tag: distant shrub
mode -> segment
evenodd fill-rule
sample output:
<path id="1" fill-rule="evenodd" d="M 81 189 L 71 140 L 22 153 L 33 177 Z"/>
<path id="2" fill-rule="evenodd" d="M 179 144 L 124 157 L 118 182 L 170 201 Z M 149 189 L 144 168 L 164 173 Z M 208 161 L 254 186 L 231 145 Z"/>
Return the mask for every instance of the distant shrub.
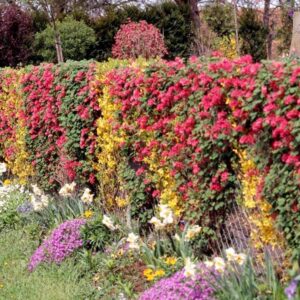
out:
<path id="1" fill-rule="evenodd" d="M 151 24 L 149 24 L 145 21 L 137 22 L 130 22 L 121 26 L 115 37 L 115 43 L 113 46 L 112 53 L 114 57 L 121 59 L 133 58 L 137 58 L 141 56 L 145 58 L 157 57 L 161 57 L 167 54 L 167 50 L 165 46 L 164 40 L 162 35 L 156 27 Z"/>

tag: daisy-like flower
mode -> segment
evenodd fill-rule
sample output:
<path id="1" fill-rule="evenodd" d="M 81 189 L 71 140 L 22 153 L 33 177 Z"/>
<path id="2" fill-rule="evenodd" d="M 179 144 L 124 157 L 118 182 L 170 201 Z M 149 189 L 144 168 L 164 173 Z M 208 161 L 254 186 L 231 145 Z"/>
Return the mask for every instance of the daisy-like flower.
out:
<path id="1" fill-rule="evenodd" d="M 0 176 L 6 172 L 7 171 L 7 167 L 5 163 L 0 163 Z"/>
<path id="2" fill-rule="evenodd" d="M 160 220 L 156 217 L 152 217 L 150 221 L 149 222 L 149 223 L 154 225 L 156 230 L 160 230 L 164 228 L 165 226 L 165 224 Z"/>
<path id="3" fill-rule="evenodd" d="M 204 265 L 208 268 L 210 268 L 214 267 L 214 262 L 212 261 L 207 260 L 209 261 L 204 261 Z"/>
<path id="4" fill-rule="evenodd" d="M 34 194 L 38 196 L 42 196 L 43 195 L 43 191 L 35 184 L 32 184 L 31 186 Z"/>
<path id="5" fill-rule="evenodd" d="M 168 224 L 172 224 L 174 222 L 173 213 L 173 212 L 169 206 L 164 204 L 160 204 L 159 207 L 159 215 L 163 221 L 163 224 L 167 225 Z"/>
<path id="6" fill-rule="evenodd" d="M 191 277 L 193 280 L 196 276 L 196 266 L 192 261 L 190 257 L 189 257 L 185 259 L 184 274 L 185 277 Z"/>
<path id="7" fill-rule="evenodd" d="M 235 250 L 231 247 L 225 250 L 226 257 L 229 262 L 235 261 L 236 254 Z"/>
<path id="8" fill-rule="evenodd" d="M 73 194 L 75 190 L 76 184 L 77 183 L 73 182 L 69 184 L 68 183 L 63 186 L 59 191 L 59 194 L 64 197 L 69 197 L 73 195 L 71 194 Z"/>
<path id="9" fill-rule="evenodd" d="M 238 253 L 240 254 L 236 254 L 235 257 L 235 262 L 240 265 L 242 265 L 240 266 L 244 265 L 247 259 L 247 255 L 243 253 Z"/>
<path id="10" fill-rule="evenodd" d="M 40 200 L 43 206 L 46 207 L 48 206 L 49 200 L 48 196 L 44 194 L 42 194 L 40 198 Z"/>
<path id="11" fill-rule="evenodd" d="M 129 247 L 130 249 L 134 249 L 139 250 L 139 248 L 140 248 L 138 243 L 139 237 L 140 236 L 138 236 L 133 233 L 129 233 L 127 240 L 128 244 L 129 242 Z"/>
<path id="12" fill-rule="evenodd" d="M 93 212 L 90 210 L 86 210 L 84 213 L 84 217 L 87 218 L 87 219 L 92 217 L 93 216 Z"/>
<path id="13" fill-rule="evenodd" d="M 111 219 L 111 218 L 106 215 L 103 215 L 103 218 L 102 223 L 111 230 L 113 231 L 117 228 L 116 227 Z"/>
<path id="14" fill-rule="evenodd" d="M 185 240 L 188 241 L 192 240 L 194 238 L 200 233 L 202 228 L 198 225 L 194 225 L 194 226 L 188 228 L 186 233 L 185 236 Z"/>
<path id="15" fill-rule="evenodd" d="M 93 201 L 94 195 L 92 194 L 90 189 L 89 188 L 85 188 L 83 195 L 81 197 L 82 202 L 87 204 L 91 204 Z"/>
<path id="16" fill-rule="evenodd" d="M 216 257 L 213 259 L 214 267 L 216 270 L 217 271 L 223 273 L 225 270 L 226 264 L 225 260 L 221 257 Z"/>

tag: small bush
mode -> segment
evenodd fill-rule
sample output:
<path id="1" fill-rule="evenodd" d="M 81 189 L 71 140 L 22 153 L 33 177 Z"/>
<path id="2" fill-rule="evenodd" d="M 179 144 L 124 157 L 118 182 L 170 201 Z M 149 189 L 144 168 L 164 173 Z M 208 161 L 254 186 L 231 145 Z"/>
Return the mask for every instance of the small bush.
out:
<path id="1" fill-rule="evenodd" d="M 113 56 L 120 59 L 137 58 L 141 56 L 148 59 L 152 57 L 161 57 L 167 54 L 167 50 L 165 46 L 163 36 L 156 27 L 151 24 L 149 24 L 145 21 L 137 22 L 130 22 L 121 26 L 115 37 L 115 43 L 113 46 L 112 52 Z"/>

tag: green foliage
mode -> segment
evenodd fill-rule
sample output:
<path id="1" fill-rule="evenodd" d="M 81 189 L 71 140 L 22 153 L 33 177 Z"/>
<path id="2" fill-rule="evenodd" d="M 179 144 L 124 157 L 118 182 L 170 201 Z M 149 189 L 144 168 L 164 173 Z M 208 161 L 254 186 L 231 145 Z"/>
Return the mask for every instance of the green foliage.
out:
<path id="1" fill-rule="evenodd" d="M 219 37 L 227 36 L 229 37 L 234 31 L 234 22 L 233 9 L 232 5 L 228 4 L 216 3 L 217 4 L 213 4 L 205 6 L 203 10 L 202 10 L 204 17 L 205 20 L 212 31 L 216 33 Z"/>
<path id="2" fill-rule="evenodd" d="M 140 232 L 147 229 L 149 226 L 148 222 L 154 213 L 154 207 L 156 203 L 155 201 L 149 201 L 144 191 L 145 189 L 145 185 L 142 178 L 136 176 L 136 172 L 133 167 L 133 164 L 128 161 L 125 163 L 121 164 L 119 171 L 121 177 L 124 184 L 123 189 L 129 192 L 130 198 L 130 205 L 131 205 L 130 209 L 131 217 L 139 222 L 140 228 L 139 227 Z M 125 158 L 126 156 L 125 152 L 129 153 L 124 149 Z"/>
<path id="3" fill-rule="evenodd" d="M 84 204 L 78 198 L 68 197 L 70 198 L 58 199 L 51 199 L 47 207 L 46 207 L 41 211 L 36 212 L 32 212 L 31 216 L 34 220 L 33 222 L 37 223 L 42 228 L 47 229 L 56 227 L 67 220 L 71 220 L 77 218 L 82 217 L 84 213 Z"/>
<path id="4" fill-rule="evenodd" d="M 95 34 L 92 28 L 88 27 L 83 21 L 77 21 L 71 17 L 67 17 L 62 21 L 57 23 L 57 28 L 60 33 L 62 45 L 63 53 L 65 59 L 79 60 L 86 59 L 89 48 L 95 43 L 96 39 Z M 55 42 L 55 36 L 54 31 L 52 26 L 48 25 L 44 31 L 36 33 L 35 38 L 35 46 L 37 54 L 41 56 L 44 60 L 49 61 L 55 61 L 56 57 Z"/>
<path id="5" fill-rule="evenodd" d="M 110 229 L 105 226 L 102 222 L 103 218 L 101 215 L 97 215 L 96 217 L 89 221 L 83 226 L 82 231 L 82 236 L 84 243 L 84 247 L 93 251 L 104 251 L 105 247 L 106 246 L 110 244 L 113 240 L 113 236 L 114 234 L 114 239 L 116 239 L 118 235 L 115 231 L 115 233 L 112 233 Z"/>
<path id="6" fill-rule="evenodd" d="M 144 18 L 148 23 L 152 23 L 161 31 L 164 36 L 165 45 L 168 51 L 167 59 L 173 59 L 176 57 L 185 57 L 189 56 L 191 49 L 192 38 L 193 39 L 190 18 L 189 10 L 187 6 L 181 5 L 179 6 L 173 2 L 167 1 L 160 4 L 152 5 L 146 8 L 144 14 Z"/>
<path id="7" fill-rule="evenodd" d="M 216 294 L 216 299 L 223 300 L 241 300 L 239 299 L 248 300 L 258 299 L 271 300 L 282 300 L 286 299 L 283 288 L 276 274 L 271 258 L 267 255 L 264 266 L 255 266 L 253 260 L 249 258 L 244 266 L 236 266 L 228 270 L 222 275 L 220 277 L 216 276 L 216 281 L 215 286 L 217 291 Z"/>
<path id="8" fill-rule="evenodd" d="M 256 62 L 266 58 L 266 43 L 267 31 L 264 27 L 262 21 L 260 21 L 256 12 L 254 9 L 242 9 L 241 15 L 239 19 L 239 34 L 242 40 L 241 50 L 242 54 L 250 54 Z"/>
<path id="9" fill-rule="evenodd" d="M 0 209 L 0 232 L 5 229 L 12 229 L 20 227 L 23 223 L 23 219 L 17 210 L 20 205 L 29 198 L 28 197 L 25 193 L 24 193 L 18 190 L 19 189 L 14 189 L 6 194 L 5 196 L 0 196 L 0 200 L 1 204 Z"/>

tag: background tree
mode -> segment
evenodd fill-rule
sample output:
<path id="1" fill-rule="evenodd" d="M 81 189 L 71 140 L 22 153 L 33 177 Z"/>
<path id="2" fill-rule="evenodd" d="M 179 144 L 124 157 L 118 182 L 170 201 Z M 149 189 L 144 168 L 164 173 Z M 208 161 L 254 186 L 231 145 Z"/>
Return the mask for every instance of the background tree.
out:
<path id="1" fill-rule="evenodd" d="M 239 33 L 242 40 L 241 50 L 241 54 L 251 54 L 255 61 L 258 61 L 262 59 L 265 59 L 267 55 L 266 50 L 266 42 L 267 32 L 262 21 L 259 19 L 257 14 L 255 10 L 251 8 L 243 8 L 239 20 Z"/>
<path id="2" fill-rule="evenodd" d="M 218 37 L 229 36 L 233 33 L 234 33 L 234 23 L 232 11 L 234 7 L 230 4 L 217 3 L 213 3 L 208 5 L 207 5 L 203 8 L 202 12 L 205 20 L 210 28 L 216 33 Z"/>
<path id="3" fill-rule="evenodd" d="M 57 23 L 57 29 L 60 35 L 61 39 L 62 46 L 64 50 L 64 55 L 65 59 L 80 60 L 87 58 L 87 54 L 90 47 L 94 44 L 96 39 L 95 34 L 92 28 L 88 27 L 83 21 L 77 21 L 70 17 L 66 17 L 63 21 Z M 40 55 L 44 60 L 49 61 L 54 61 L 56 56 L 55 50 L 53 46 L 53 41 L 55 33 L 52 26 L 48 25 L 45 30 L 35 35 L 35 47 L 38 55 Z"/>
<path id="4" fill-rule="evenodd" d="M 0 5 L 0 66 L 15 66 L 20 63 L 25 63 L 31 52 L 30 47 L 31 42 L 32 44 L 33 33 L 32 20 L 29 14 L 22 10 L 21 8 L 14 4 L 9 5 Z"/>

